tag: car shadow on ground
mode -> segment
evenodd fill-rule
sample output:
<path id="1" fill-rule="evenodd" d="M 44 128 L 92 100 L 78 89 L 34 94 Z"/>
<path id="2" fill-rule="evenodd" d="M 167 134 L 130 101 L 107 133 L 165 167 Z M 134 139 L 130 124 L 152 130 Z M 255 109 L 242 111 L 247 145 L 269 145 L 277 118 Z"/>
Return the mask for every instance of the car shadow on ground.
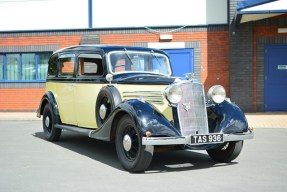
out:
<path id="1" fill-rule="evenodd" d="M 174 172 L 194 170 L 210 168 L 213 168 L 221 166 L 229 166 L 237 163 L 236 162 L 228 163 L 218 163 L 214 161 L 206 154 L 202 152 L 195 151 L 173 150 L 174 151 L 155 152 L 151 164 L 148 169 L 145 173 L 147 174 L 167 172 Z M 60 140 L 56 142 L 53 142 L 54 144 L 75 152 L 82 155 L 95 160 L 112 167 L 124 171 L 117 157 L 116 151 L 114 143 L 106 142 L 97 140 L 71 132 L 63 131 Z M 38 138 L 45 140 L 43 132 L 37 132 L 32 135 Z"/>

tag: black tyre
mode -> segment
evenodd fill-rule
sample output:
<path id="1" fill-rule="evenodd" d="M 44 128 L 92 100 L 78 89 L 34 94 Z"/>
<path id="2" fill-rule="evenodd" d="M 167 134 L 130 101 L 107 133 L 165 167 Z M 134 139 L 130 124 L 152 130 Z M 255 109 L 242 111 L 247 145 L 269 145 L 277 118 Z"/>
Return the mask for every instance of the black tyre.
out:
<path id="1" fill-rule="evenodd" d="M 101 89 L 98 95 L 98 97 L 96 103 L 96 119 L 98 127 L 101 127 L 108 118 L 111 113 L 115 108 L 121 101 L 121 97 L 119 92 L 115 87 L 109 86 L 111 87 L 106 86 Z"/>
<path id="2" fill-rule="evenodd" d="M 243 147 L 243 141 L 233 141 L 231 142 L 227 142 L 217 148 L 209 150 L 207 150 L 207 152 L 212 159 L 218 162 L 226 163 L 230 162 L 238 157 Z"/>
<path id="3" fill-rule="evenodd" d="M 143 146 L 142 143 L 142 138 L 138 130 L 137 130 L 133 121 L 130 117 L 129 115 L 124 115 L 120 120 L 117 127 L 116 136 L 116 149 L 118 157 L 120 162 L 124 168 L 125 169 L 130 172 L 141 172 L 146 170 L 149 166 L 152 160 L 154 147 L 152 146 Z"/>
<path id="4" fill-rule="evenodd" d="M 59 140 L 62 130 L 54 127 L 55 123 L 55 119 L 52 109 L 51 111 L 51 106 L 48 104 L 46 104 L 43 111 L 43 121 L 42 119 L 44 134 L 46 139 L 50 141 L 55 141 Z"/>

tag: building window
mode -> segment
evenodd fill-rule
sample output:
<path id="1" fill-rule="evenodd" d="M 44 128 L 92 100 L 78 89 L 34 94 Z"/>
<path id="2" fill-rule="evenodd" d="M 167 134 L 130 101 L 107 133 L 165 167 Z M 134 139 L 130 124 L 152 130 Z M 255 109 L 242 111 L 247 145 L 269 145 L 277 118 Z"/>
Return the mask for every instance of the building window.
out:
<path id="1" fill-rule="evenodd" d="M 48 61 L 52 53 L 48 53 L 44 52 L 46 53 L 13 53 L 1 54 L 0 57 L 0 82 L 40 82 L 45 81 L 47 75 Z"/>
<path id="2" fill-rule="evenodd" d="M 51 55 L 51 53 L 40 53 L 38 56 L 39 60 L 38 58 L 38 79 L 41 80 L 45 80 L 47 75 L 48 66 L 48 62 Z"/>
<path id="3" fill-rule="evenodd" d="M 6 79 L 9 80 L 20 80 L 20 54 L 7 54 L 6 57 Z M 4 72 L 5 74 L 5 71 Z"/>
<path id="4" fill-rule="evenodd" d="M 36 80 L 36 54 L 32 53 L 28 53 L 26 54 L 22 54 L 22 80 Z"/>
<path id="5" fill-rule="evenodd" d="M 4 56 L 2 55 L 0 55 L 0 81 L 3 80 L 4 80 Z"/>

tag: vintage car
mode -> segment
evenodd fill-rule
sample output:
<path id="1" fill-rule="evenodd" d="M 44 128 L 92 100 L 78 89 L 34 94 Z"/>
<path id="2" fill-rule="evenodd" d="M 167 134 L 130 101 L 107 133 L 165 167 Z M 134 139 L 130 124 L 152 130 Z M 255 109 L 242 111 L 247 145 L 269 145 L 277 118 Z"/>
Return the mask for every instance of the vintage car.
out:
<path id="1" fill-rule="evenodd" d="M 253 132 L 249 127 L 245 116 L 239 107 L 226 98 L 225 89 L 219 85 L 213 85 L 205 95 L 203 85 L 189 74 L 184 77 L 173 77 L 169 56 L 161 50 L 138 47 L 98 45 L 83 45 L 65 48 L 54 52 L 50 58 L 46 83 L 46 89 L 37 111 L 37 117 L 43 116 L 43 128 L 46 139 L 50 141 L 57 141 L 60 137 L 62 130 L 69 130 L 97 139 L 115 143 L 118 158 L 123 168 L 131 172 L 141 172 L 146 170 L 151 163 L 155 147 L 175 148 L 194 150 L 205 150 L 213 160 L 220 162 L 229 162 L 233 160 L 240 154 L 244 140 L 253 138 Z"/>

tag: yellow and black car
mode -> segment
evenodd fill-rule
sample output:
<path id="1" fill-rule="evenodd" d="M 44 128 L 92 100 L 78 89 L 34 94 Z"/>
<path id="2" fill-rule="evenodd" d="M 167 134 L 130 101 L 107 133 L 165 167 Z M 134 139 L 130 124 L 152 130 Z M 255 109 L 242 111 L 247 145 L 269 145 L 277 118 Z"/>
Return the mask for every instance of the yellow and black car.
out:
<path id="1" fill-rule="evenodd" d="M 207 94 L 205 94 L 203 85 L 190 74 L 182 78 L 173 77 L 169 56 L 161 50 L 137 47 L 97 45 L 85 45 L 65 48 L 54 52 L 50 58 L 49 62 L 45 93 L 37 111 L 37 117 L 43 116 L 43 128 L 46 139 L 52 141 L 59 140 L 63 129 L 73 131 L 97 139 L 115 143 L 118 157 L 120 162 L 125 169 L 131 172 L 140 172 L 146 170 L 152 161 L 155 146 L 177 146 L 182 149 L 206 150 L 212 159 L 221 162 L 229 162 L 233 160 L 240 154 L 243 144 L 243 140 L 253 138 L 253 134 L 249 127 L 245 116 L 238 106 L 226 99 L 225 89 L 221 85 L 216 85 L 210 88 Z"/>

